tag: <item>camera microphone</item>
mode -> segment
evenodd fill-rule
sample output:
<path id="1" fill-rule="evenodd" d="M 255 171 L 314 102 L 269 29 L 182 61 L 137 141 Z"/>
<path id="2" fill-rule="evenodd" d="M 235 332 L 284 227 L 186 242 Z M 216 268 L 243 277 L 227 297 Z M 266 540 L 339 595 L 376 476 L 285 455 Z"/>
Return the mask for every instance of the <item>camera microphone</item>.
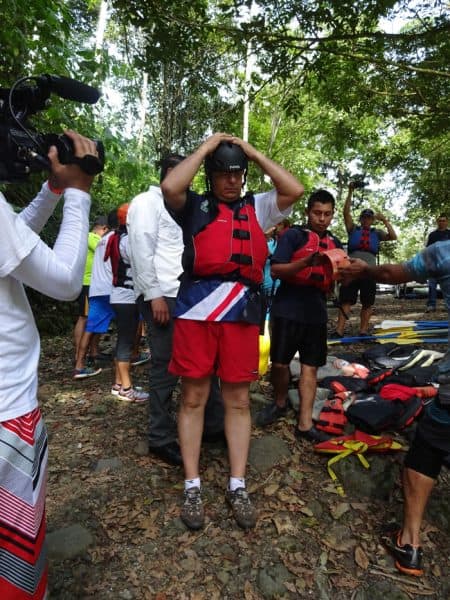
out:
<path id="1" fill-rule="evenodd" d="M 42 75 L 37 78 L 38 83 L 45 86 L 62 98 L 83 103 L 94 104 L 97 102 L 100 97 L 101 93 L 95 88 L 70 78 L 62 76 L 51 75 L 45 74 L 47 75 Z"/>

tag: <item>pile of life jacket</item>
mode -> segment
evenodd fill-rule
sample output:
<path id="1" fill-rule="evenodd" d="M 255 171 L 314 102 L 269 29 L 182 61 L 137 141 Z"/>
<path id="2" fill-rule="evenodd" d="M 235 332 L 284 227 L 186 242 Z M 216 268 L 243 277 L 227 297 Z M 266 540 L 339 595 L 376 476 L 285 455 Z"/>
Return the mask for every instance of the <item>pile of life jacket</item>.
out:
<path id="1" fill-rule="evenodd" d="M 316 423 L 316 427 L 334 436 L 342 436 L 348 423 L 352 424 L 356 429 L 369 434 L 377 434 L 387 431 L 400 431 L 413 423 L 420 415 L 425 404 L 438 393 L 436 362 L 443 357 L 442 353 L 412 347 L 408 349 L 404 346 L 397 348 L 397 344 L 387 344 L 385 348 L 374 348 L 364 354 L 362 360 L 370 370 L 366 377 L 345 376 L 327 377 L 320 381 L 320 387 L 329 389 L 330 393 L 321 410 Z"/>

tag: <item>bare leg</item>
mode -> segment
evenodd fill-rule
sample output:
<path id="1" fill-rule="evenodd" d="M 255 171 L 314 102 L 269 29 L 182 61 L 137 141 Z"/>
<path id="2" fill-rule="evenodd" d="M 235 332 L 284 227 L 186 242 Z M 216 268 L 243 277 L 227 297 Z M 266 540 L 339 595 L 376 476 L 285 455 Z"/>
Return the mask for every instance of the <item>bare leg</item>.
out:
<path id="1" fill-rule="evenodd" d="M 343 313 L 344 313 L 349 316 L 350 316 L 351 310 L 351 304 L 349 303 L 343 303 L 341 306 L 341 310 L 339 310 L 338 315 L 338 320 L 336 328 L 336 331 L 341 335 L 345 334 L 344 333 L 345 327 L 347 319 L 345 317 Z"/>
<path id="2" fill-rule="evenodd" d="M 317 382 L 317 368 L 309 365 L 301 364 L 301 373 L 299 383 L 300 409 L 299 414 L 298 428 L 302 431 L 306 431 L 312 428 L 312 414 L 313 406 L 316 394 Z"/>
<path id="3" fill-rule="evenodd" d="M 77 358 L 80 342 L 83 334 L 85 330 L 85 326 L 87 321 L 87 317 L 79 316 L 74 329 L 74 334 L 75 356 L 75 360 Z"/>
<path id="4" fill-rule="evenodd" d="M 130 376 L 130 361 L 115 361 L 116 369 L 116 378 L 115 383 L 121 384 L 123 388 L 129 388 L 133 385 Z"/>
<path id="5" fill-rule="evenodd" d="M 204 419 L 204 412 L 210 389 L 210 377 L 196 379 L 181 377 L 181 401 L 178 416 L 178 431 L 181 451 L 186 479 L 192 479 L 199 476 L 199 462 Z"/>
<path id="6" fill-rule="evenodd" d="M 285 365 L 277 363 L 273 363 L 271 367 L 271 377 L 273 386 L 275 403 L 282 409 L 286 406 L 290 377 L 289 365 Z"/>
<path id="7" fill-rule="evenodd" d="M 80 341 L 79 348 L 77 353 L 75 369 L 83 369 L 85 365 L 85 359 L 87 352 L 88 347 L 90 343 L 93 333 L 85 331 L 82 336 Z"/>
<path id="8" fill-rule="evenodd" d="M 404 467 L 403 476 L 404 510 L 403 525 L 400 543 L 416 546 L 420 545 L 420 529 L 425 509 L 430 495 L 435 483 L 435 480 L 412 469 Z"/>
<path id="9" fill-rule="evenodd" d="M 91 357 L 95 357 L 99 354 L 99 350 L 100 334 L 92 334 L 92 336 L 89 345 L 89 353 Z"/>
<path id="10" fill-rule="evenodd" d="M 225 414 L 225 431 L 228 447 L 231 477 L 244 478 L 246 470 L 250 441 L 251 429 L 251 419 L 249 403 L 249 382 L 231 383 L 222 381 L 221 385 L 221 389 L 224 402 Z"/>
<path id="11" fill-rule="evenodd" d="M 372 306 L 368 306 L 370 307 L 363 307 L 361 308 L 360 317 L 360 332 L 363 333 L 368 333 L 370 319 L 372 314 Z"/>

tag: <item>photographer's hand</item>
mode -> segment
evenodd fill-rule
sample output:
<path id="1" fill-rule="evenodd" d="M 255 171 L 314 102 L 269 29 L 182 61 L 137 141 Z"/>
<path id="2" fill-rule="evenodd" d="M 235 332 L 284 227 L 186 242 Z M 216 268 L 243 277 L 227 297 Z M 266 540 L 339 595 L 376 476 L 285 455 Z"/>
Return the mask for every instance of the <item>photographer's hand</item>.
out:
<path id="1" fill-rule="evenodd" d="M 75 188 L 87 192 L 90 190 L 94 177 L 85 173 L 77 164 L 68 164 L 64 165 L 59 162 L 56 146 L 52 146 L 49 151 L 48 155 L 51 165 L 51 174 L 49 178 L 49 184 L 52 189 L 63 191 L 67 188 Z M 71 130 L 63 132 L 73 141 L 74 147 L 74 155 L 80 159 L 87 155 L 98 156 L 96 145 L 93 141 Z"/>

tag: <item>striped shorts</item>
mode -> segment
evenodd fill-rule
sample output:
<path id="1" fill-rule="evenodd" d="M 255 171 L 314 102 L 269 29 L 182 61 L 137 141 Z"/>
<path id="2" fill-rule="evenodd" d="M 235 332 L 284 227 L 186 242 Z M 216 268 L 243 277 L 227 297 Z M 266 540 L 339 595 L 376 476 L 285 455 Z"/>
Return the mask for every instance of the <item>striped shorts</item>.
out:
<path id="1" fill-rule="evenodd" d="M 47 432 L 39 408 L 20 417 L 0 423 L 0 600 L 41 600 L 47 596 L 47 562 L 45 542 L 45 503 L 47 472 L 48 448 Z"/>

